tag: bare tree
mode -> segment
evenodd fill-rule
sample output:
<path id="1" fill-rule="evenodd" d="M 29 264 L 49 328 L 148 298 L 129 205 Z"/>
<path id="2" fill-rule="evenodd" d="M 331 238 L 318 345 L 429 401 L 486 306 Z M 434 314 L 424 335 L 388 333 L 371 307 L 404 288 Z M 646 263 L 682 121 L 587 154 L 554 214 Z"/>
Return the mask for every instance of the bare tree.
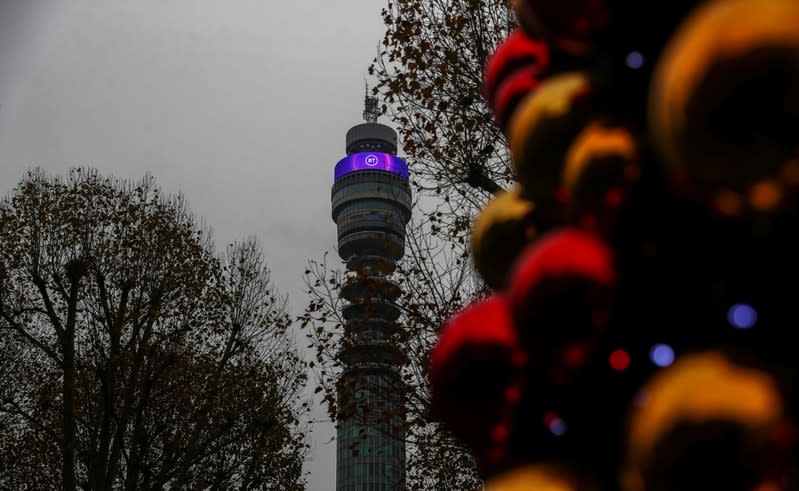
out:
<path id="1" fill-rule="evenodd" d="M 487 59 L 516 25 L 514 14 L 505 0 L 401 0 L 389 2 L 382 14 L 387 30 L 376 59 L 368 71 L 378 79 L 373 91 L 387 101 L 383 107 L 397 126 L 418 192 L 438 197 L 442 202 L 431 214 L 440 213 L 441 224 L 449 235 L 468 236 L 470 212 L 482 206 L 488 198 L 512 183 L 513 176 L 505 137 L 496 124 L 483 93 L 484 72 Z"/>
<path id="2" fill-rule="evenodd" d="M 6 424 L 0 428 L 0 484 L 4 487 L 59 487 L 65 489 L 149 489 L 162 487 L 300 489 L 303 481 L 301 467 L 306 447 L 299 418 L 299 394 L 304 381 L 303 365 L 286 332 L 290 324 L 284 301 L 273 287 L 259 247 L 253 239 L 229 247 L 221 258 L 214 253 L 210 233 L 199 225 L 180 196 L 163 196 L 150 176 L 137 183 L 102 177 L 93 170 L 75 169 L 65 178 L 51 178 L 32 170 L 0 206 L 0 361 L 10 368 L 0 380 L 0 416 Z"/>

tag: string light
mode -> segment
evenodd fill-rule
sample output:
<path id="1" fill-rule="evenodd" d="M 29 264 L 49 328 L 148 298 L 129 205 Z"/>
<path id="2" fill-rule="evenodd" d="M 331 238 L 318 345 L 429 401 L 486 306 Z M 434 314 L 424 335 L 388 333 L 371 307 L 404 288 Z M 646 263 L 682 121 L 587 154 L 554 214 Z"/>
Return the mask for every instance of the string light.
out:
<path id="1" fill-rule="evenodd" d="M 660 367 L 666 367 L 672 364 L 675 358 L 675 354 L 672 348 L 666 344 L 655 344 L 650 351 L 650 360 L 656 365 Z"/>
<path id="2" fill-rule="evenodd" d="M 623 350 L 619 349 L 612 352 L 609 358 L 609 362 L 612 368 L 618 371 L 622 371 L 626 369 L 629 365 L 631 360 L 629 354 Z"/>
<path id="3" fill-rule="evenodd" d="M 627 55 L 626 59 L 626 63 L 629 68 L 634 69 L 639 69 L 643 66 L 644 62 L 644 58 L 642 54 L 637 51 L 633 51 Z"/>
<path id="4" fill-rule="evenodd" d="M 741 303 L 733 305 L 728 311 L 728 322 L 734 327 L 738 329 L 748 329 L 753 327 L 757 321 L 757 311 L 750 305 Z"/>
<path id="5" fill-rule="evenodd" d="M 551 411 L 546 413 L 544 417 L 544 422 L 549 429 L 553 434 L 557 436 L 561 436 L 565 434 L 567 430 L 567 425 L 560 417 L 557 413 Z"/>

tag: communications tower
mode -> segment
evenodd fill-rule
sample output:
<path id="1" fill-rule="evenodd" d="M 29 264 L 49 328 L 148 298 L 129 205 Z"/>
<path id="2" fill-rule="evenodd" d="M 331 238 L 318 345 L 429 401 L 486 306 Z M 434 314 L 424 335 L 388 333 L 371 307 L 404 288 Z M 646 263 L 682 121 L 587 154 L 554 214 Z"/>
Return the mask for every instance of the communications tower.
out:
<path id="1" fill-rule="evenodd" d="M 396 344 L 401 329 L 397 323 L 400 312 L 394 302 L 400 295 L 400 288 L 390 277 L 405 249 L 405 227 L 411 216 L 411 194 L 408 168 L 404 160 L 397 157 L 397 133 L 389 127 L 378 123 L 377 99 L 367 95 L 365 100 L 364 123 L 352 127 L 346 134 L 346 157 L 336 163 L 332 191 L 332 217 L 338 229 L 338 253 L 347 264 L 348 278 L 339 295 L 347 301 L 342 313 L 345 320 L 343 341 L 339 356 L 343 369 L 338 382 L 338 410 L 336 491 L 405 491 L 404 399 L 400 371 L 405 359 Z"/>

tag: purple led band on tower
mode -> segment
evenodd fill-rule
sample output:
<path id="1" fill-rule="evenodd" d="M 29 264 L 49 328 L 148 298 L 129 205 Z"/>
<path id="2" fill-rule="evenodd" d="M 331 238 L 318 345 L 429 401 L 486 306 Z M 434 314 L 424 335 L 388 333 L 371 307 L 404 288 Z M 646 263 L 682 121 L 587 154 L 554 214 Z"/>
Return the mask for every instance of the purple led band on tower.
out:
<path id="1" fill-rule="evenodd" d="M 407 181 L 409 178 L 409 171 L 407 165 L 403 159 L 387 153 L 377 152 L 364 152 L 350 155 L 341 160 L 336 164 L 334 172 L 334 182 L 348 174 L 353 172 L 367 170 L 377 170 L 390 172 L 398 175 Z"/>

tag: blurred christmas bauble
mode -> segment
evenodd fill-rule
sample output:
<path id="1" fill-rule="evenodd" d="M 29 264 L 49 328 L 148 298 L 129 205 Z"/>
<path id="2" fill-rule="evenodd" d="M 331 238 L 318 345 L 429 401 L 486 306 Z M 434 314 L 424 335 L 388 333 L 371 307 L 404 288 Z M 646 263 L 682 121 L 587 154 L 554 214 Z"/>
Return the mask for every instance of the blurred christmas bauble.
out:
<path id="1" fill-rule="evenodd" d="M 511 267 L 521 251 L 535 238 L 537 232 L 534 222 L 534 204 L 520 196 L 520 188 L 516 186 L 503 192 L 488 202 L 479 213 L 472 228 L 471 243 L 475 268 L 488 286 L 496 291 L 505 287 Z"/>
<path id="2" fill-rule="evenodd" d="M 572 373 L 582 367 L 595 347 L 595 343 L 607 327 L 616 278 L 612 252 L 598 236 L 573 227 L 565 227 L 545 233 L 522 252 L 512 271 L 508 288 L 514 325 L 521 344 L 530 353 L 530 362 L 545 370 L 544 376 L 554 383 L 567 383 Z"/>
<path id="3" fill-rule="evenodd" d="M 562 179 L 563 187 L 572 220 L 604 235 L 612 228 L 614 217 L 640 174 L 637 143 L 630 131 L 624 128 L 597 123 L 592 123 L 579 134 L 570 147 L 566 157 Z"/>
<path id="4" fill-rule="evenodd" d="M 654 142 L 676 179 L 686 182 L 693 192 L 721 212 L 733 215 L 746 211 L 771 211 L 778 207 L 788 189 L 796 187 L 799 155 L 799 4 L 796 0 L 719 0 L 708 2 L 692 13 L 674 34 L 655 69 L 649 95 L 649 116 Z"/>
<path id="5" fill-rule="evenodd" d="M 570 53 L 580 55 L 587 55 L 593 50 L 596 39 L 607 27 L 609 21 L 606 1 L 602 0 L 512 0 L 511 4 L 518 22 L 522 29 L 532 36 L 544 39 L 558 49 Z"/>
<path id="6" fill-rule="evenodd" d="M 516 179 L 522 187 L 522 194 L 535 202 L 537 206 L 543 207 L 562 200 L 561 176 L 566 155 L 573 142 L 591 118 L 590 100 L 591 84 L 588 76 L 584 73 L 572 72 L 553 76 L 540 84 L 538 89 L 523 99 L 514 113 L 509 124 L 509 145 Z"/>
<path id="7" fill-rule="evenodd" d="M 499 127 L 505 131 L 509 119 L 522 97 L 534 90 L 540 82 L 541 74 L 546 68 L 548 64 L 548 49 L 545 43 L 532 39 L 520 30 L 515 30 L 496 49 L 487 62 L 484 87 L 485 95 Z"/>
<path id="8" fill-rule="evenodd" d="M 511 0 L 511 5 L 521 29 L 531 36 L 549 42 L 554 58 L 561 54 L 582 59 L 583 64 L 599 62 L 600 66 L 610 64 L 622 69 L 625 64 L 630 68 L 637 70 L 643 67 L 645 72 L 650 60 L 656 59 L 665 42 L 676 27 L 703 0 L 673 0 L 658 2 L 643 2 L 639 0 Z"/>
<path id="9" fill-rule="evenodd" d="M 526 364 L 526 355 L 519 349 L 507 299 L 503 294 L 495 294 L 471 304 L 450 317 L 442 328 L 439 338 L 430 355 L 431 406 L 433 416 L 444 423 L 456 436 L 468 446 L 482 468 L 490 467 L 503 457 L 505 441 L 510 431 L 511 411 L 519 396 L 516 378 Z"/>
<path id="10" fill-rule="evenodd" d="M 546 463 L 536 463 L 518 466 L 487 479 L 483 491 L 599 491 L 596 482 L 582 471 L 568 464 L 548 462 Z"/>
<path id="11" fill-rule="evenodd" d="M 538 68 L 533 66 L 527 66 L 517 70 L 510 75 L 500 87 L 492 108 L 494 113 L 496 123 L 503 133 L 507 135 L 509 122 L 522 99 L 534 91 L 541 83 L 541 77 Z"/>
<path id="12" fill-rule="evenodd" d="M 749 491 L 759 489 L 784 490 L 782 479 L 786 473 L 793 434 L 792 427 L 785 418 L 783 395 L 775 378 L 764 370 L 735 362 L 720 352 L 711 351 L 683 355 L 671 366 L 658 373 L 642 388 L 630 414 L 625 464 L 622 474 L 623 491 L 705 490 L 709 489 Z M 772 484 L 777 487 L 758 487 Z"/>

